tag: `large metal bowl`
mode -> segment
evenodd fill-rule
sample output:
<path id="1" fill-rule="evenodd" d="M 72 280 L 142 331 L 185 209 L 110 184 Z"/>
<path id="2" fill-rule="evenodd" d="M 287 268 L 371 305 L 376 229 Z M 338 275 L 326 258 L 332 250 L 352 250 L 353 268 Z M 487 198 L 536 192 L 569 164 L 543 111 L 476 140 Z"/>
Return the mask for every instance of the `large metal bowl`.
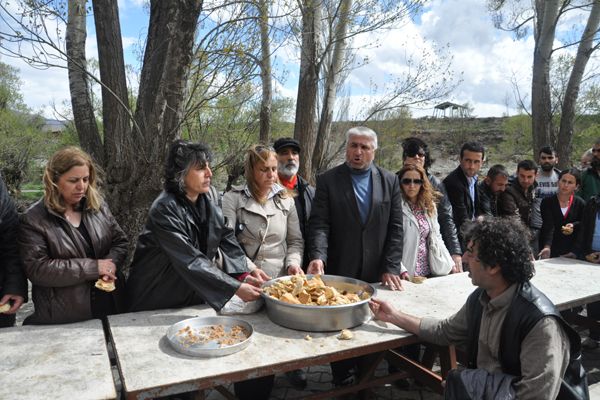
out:
<path id="1" fill-rule="evenodd" d="M 321 278 L 326 285 L 334 287 L 339 291 L 358 292 L 363 291 L 371 296 L 366 299 L 352 304 L 328 306 L 315 306 L 292 304 L 275 299 L 263 292 L 262 297 L 264 298 L 268 316 L 274 323 L 288 328 L 305 331 L 336 331 L 361 325 L 369 320 L 371 315 L 368 304 L 369 298 L 373 297 L 376 291 L 374 287 L 367 283 L 356 279 L 332 275 L 322 275 Z M 292 279 L 289 275 L 268 281 L 262 286 L 265 288 L 279 281 Z M 307 279 L 313 276 L 307 275 Z"/>

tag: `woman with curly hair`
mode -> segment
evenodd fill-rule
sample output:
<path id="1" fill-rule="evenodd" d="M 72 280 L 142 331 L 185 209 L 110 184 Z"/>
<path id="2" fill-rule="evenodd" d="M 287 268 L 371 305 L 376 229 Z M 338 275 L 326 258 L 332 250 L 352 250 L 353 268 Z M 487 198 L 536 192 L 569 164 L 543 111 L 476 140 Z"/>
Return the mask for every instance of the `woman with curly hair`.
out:
<path id="1" fill-rule="evenodd" d="M 400 180 L 402 195 L 403 225 L 403 255 L 402 259 L 403 269 L 402 278 L 407 279 L 417 276 L 424 277 L 449 274 L 454 262 L 443 242 L 437 216 L 436 201 L 441 197 L 440 193 L 434 190 L 423 168 L 417 165 L 405 165 L 397 174 Z"/>
<path id="2" fill-rule="evenodd" d="M 164 173 L 164 189 L 151 206 L 145 226 L 138 239 L 128 279 L 129 310 L 136 311 L 184 307 L 206 303 L 218 312 L 235 294 L 246 302 L 260 298 L 260 286 L 266 279 L 266 275 L 260 270 L 249 271 L 245 256 L 236 239 L 233 231 L 227 227 L 221 211 L 208 198 L 212 177 L 209 149 L 203 144 L 179 140 L 172 144 L 169 151 Z"/>

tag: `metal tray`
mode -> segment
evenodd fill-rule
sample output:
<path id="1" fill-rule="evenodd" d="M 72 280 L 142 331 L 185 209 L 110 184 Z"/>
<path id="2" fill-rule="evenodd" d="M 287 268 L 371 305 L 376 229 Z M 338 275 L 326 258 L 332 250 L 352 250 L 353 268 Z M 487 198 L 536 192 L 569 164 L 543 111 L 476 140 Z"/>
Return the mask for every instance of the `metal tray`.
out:
<path id="1" fill-rule="evenodd" d="M 169 342 L 174 349 L 179 352 L 190 356 L 203 357 L 218 357 L 235 353 L 244 349 L 250 344 L 253 332 L 253 328 L 248 322 L 236 318 L 219 316 L 213 317 L 197 317 L 183 320 L 172 325 L 168 328 L 166 335 Z M 241 326 L 248 334 L 247 339 L 232 345 L 220 345 L 216 340 L 212 340 L 202 343 L 185 343 L 183 336 L 179 332 L 187 326 L 194 330 L 198 330 L 213 325 L 222 325 L 226 333 L 229 333 L 234 326 Z"/>
<path id="2" fill-rule="evenodd" d="M 356 279 L 332 275 L 322 275 L 321 277 L 324 283 L 341 291 L 346 290 L 352 292 L 364 291 L 369 294 L 369 298 L 352 304 L 327 306 L 317 306 L 287 303 L 271 297 L 264 292 L 261 294 L 266 306 L 267 314 L 274 323 L 288 328 L 305 331 L 319 332 L 336 331 L 361 325 L 371 319 L 371 314 L 368 304 L 370 298 L 375 296 L 376 290 L 372 285 Z M 271 280 L 263 284 L 263 289 L 274 284 L 279 281 L 291 279 L 290 275 Z M 309 279 L 314 275 L 305 275 Z"/>

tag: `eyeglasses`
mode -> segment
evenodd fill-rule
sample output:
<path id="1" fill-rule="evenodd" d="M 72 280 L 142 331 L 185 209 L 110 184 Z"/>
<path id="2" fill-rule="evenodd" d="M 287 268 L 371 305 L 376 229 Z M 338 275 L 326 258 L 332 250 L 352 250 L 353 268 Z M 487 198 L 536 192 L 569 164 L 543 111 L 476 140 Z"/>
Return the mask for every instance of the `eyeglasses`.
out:
<path id="1" fill-rule="evenodd" d="M 401 179 L 401 185 L 407 185 L 407 186 L 411 184 L 420 185 L 422 185 L 424 181 L 421 179 L 415 179 L 405 178 Z"/>

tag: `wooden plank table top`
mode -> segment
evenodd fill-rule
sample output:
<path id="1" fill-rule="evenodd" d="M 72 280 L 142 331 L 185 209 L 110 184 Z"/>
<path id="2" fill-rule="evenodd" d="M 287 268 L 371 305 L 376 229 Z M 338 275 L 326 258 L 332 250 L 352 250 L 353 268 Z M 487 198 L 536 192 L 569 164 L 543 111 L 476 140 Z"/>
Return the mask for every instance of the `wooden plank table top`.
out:
<path id="1" fill-rule="evenodd" d="M 377 321 L 371 321 L 353 329 L 354 339 L 345 341 L 336 339 L 338 332 L 305 332 L 288 329 L 272 323 L 264 311 L 255 314 L 235 316 L 250 323 L 254 329 L 252 343 L 243 351 L 227 356 L 215 358 L 194 358 L 176 352 L 168 343 L 165 334 L 169 326 L 181 320 L 198 316 L 215 316 L 215 311 L 205 305 L 182 309 L 149 311 L 109 316 L 110 335 L 114 345 L 124 389 L 128 398 L 148 398 L 213 387 L 235 381 L 272 374 L 303 367 L 391 349 L 418 341 L 416 337 L 394 326 Z M 397 307 L 413 315 L 446 318 L 460 309 L 474 288 L 466 272 L 428 280 L 422 284 L 404 283 L 405 291 L 392 292 L 375 285 L 378 290 L 377 297 L 390 301 Z M 571 259 L 556 259 L 536 262 L 537 273 L 533 280 L 534 284 L 562 309 L 600 299 L 600 266 Z M 304 340 L 308 334 L 313 340 Z"/>
<path id="2" fill-rule="evenodd" d="M 7 399 L 91 399 L 116 399 L 116 392 L 108 355 L 103 328 L 100 320 L 92 320 L 84 322 L 60 325 L 32 326 L 24 326 L 0 329 L 0 376 L 2 376 L 0 387 L 0 399 Z"/>

